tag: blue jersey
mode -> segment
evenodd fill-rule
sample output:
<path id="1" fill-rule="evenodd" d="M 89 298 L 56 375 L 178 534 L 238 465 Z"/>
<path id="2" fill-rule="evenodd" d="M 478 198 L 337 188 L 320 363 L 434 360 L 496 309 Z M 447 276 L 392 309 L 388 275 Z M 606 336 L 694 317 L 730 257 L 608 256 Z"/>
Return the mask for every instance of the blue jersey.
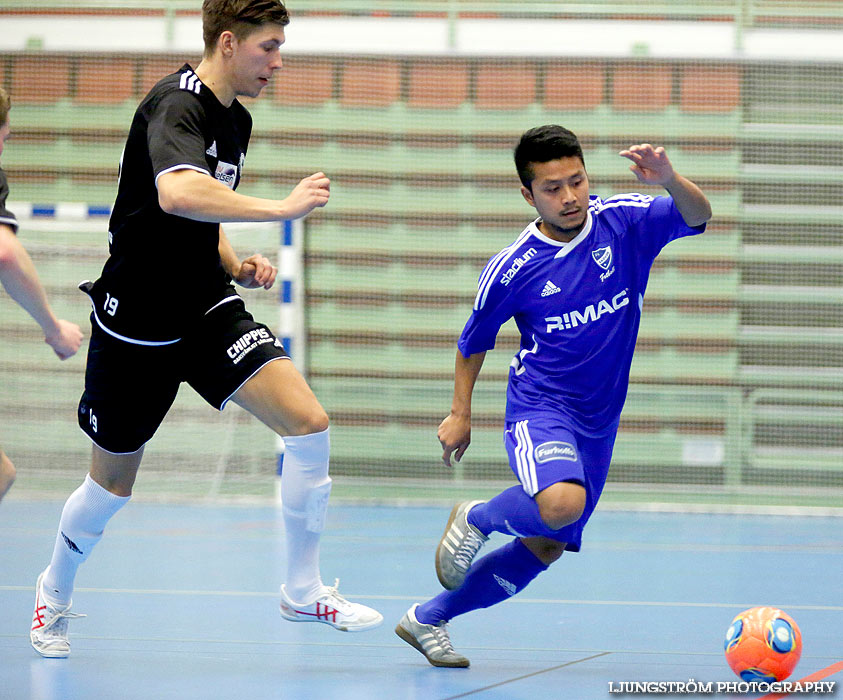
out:
<path id="1" fill-rule="evenodd" d="M 599 436 L 615 430 L 626 397 L 631 363 L 638 331 L 644 295 L 652 262 L 669 241 L 702 232 L 706 226 L 688 227 L 670 197 L 624 193 L 607 199 L 591 196 L 585 228 L 571 241 L 563 244 L 542 234 L 534 220 L 517 239 L 488 262 L 480 277 L 473 312 L 460 337 L 458 347 L 463 357 L 493 349 L 501 325 L 513 317 L 521 334 L 520 349 L 511 363 L 507 395 L 506 421 L 514 422 L 536 414 L 536 410 L 554 410 L 569 420 L 573 429 L 585 435 Z"/>

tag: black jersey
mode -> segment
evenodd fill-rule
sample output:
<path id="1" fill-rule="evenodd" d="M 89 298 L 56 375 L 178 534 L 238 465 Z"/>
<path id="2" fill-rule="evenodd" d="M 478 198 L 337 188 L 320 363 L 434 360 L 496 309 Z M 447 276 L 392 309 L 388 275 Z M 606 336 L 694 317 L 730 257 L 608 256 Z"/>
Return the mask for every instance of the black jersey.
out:
<path id="1" fill-rule="evenodd" d="M 175 342 L 211 308 L 227 297 L 237 295 L 219 259 L 219 224 L 198 221 L 166 213 L 159 207 L 157 181 L 163 173 L 189 168 L 214 177 L 233 190 L 239 183 L 253 121 L 245 108 L 236 100 L 226 109 L 187 64 L 177 72 L 160 80 L 137 107 L 121 160 L 118 192 L 109 225 L 109 254 L 100 277 L 88 290 L 93 302 L 95 322 L 112 335 L 130 342 L 152 345 Z"/>
<path id="2" fill-rule="evenodd" d="M 4 224 L 12 228 L 13 232 L 17 232 L 18 224 L 15 215 L 6 208 L 6 202 L 9 192 L 6 176 L 4 171 L 0 167 L 0 224 Z"/>

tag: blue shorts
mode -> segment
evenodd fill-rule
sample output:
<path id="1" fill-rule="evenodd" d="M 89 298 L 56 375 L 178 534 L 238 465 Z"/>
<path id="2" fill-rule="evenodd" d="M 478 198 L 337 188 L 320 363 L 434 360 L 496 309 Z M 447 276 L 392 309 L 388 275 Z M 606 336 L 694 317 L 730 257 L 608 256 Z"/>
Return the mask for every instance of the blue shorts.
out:
<path id="1" fill-rule="evenodd" d="M 616 429 L 601 438 L 587 437 L 574 431 L 565 421 L 551 414 L 539 414 L 530 418 L 506 424 L 504 440 L 511 468 L 519 480 L 525 493 L 532 497 L 552 484 L 560 482 L 577 482 L 586 489 L 586 503 L 581 519 L 549 535 L 553 539 L 567 543 L 566 550 L 579 551 L 583 529 L 594 510 L 604 487 L 609 470 L 616 433 Z"/>

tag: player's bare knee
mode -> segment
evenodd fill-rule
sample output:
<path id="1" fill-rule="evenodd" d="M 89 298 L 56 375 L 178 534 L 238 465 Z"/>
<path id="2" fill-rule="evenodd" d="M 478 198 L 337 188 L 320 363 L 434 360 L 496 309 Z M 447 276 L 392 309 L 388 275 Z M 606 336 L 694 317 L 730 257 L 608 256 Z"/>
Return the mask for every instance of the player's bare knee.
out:
<path id="1" fill-rule="evenodd" d="M 583 509 L 570 508 L 567 504 L 555 504 L 540 510 L 540 516 L 545 525 L 552 530 L 559 530 L 577 521 L 582 515 Z"/>
<path id="2" fill-rule="evenodd" d="M 305 415 L 300 416 L 294 424 L 290 426 L 288 434 L 294 436 L 306 435 L 323 432 L 329 428 L 329 419 L 327 414 L 320 405 Z"/>
<path id="3" fill-rule="evenodd" d="M 310 418 L 311 429 L 307 433 L 312 433 L 323 432 L 329 428 L 329 418 L 326 412 L 320 406 L 319 410 Z"/>
<path id="4" fill-rule="evenodd" d="M 90 476 L 93 481 L 111 494 L 121 497 L 130 497 L 144 451 L 144 446 L 132 453 L 122 454 L 117 455 L 109 453 L 94 445 L 92 449 L 92 456 Z"/>
<path id="5" fill-rule="evenodd" d="M 554 484 L 538 494 L 536 500 L 542 521 L 552 530 L 558 530 L 579 520 L 585 510 L 585 490 L 580 484 L 565 482 Z"/>
<path id="6" fill-rule="evenodd" d="M 521 538 L 522 543 L 544 564 L 548 566 L 558 560 L 565 551 L 566 543 L 554 540 L 544 537 Z"/>

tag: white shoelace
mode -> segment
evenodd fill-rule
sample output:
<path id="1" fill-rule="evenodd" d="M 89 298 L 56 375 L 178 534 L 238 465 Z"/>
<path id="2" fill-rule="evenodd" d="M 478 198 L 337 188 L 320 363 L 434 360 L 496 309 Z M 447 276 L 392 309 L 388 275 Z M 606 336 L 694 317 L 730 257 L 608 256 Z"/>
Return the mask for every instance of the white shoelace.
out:
<path id="1" fill-rule="evenodd" d="M 454 654 L 456 653 L 451 643 L 445 622 L 441 621 L 438 625 L 433 626 L 432 633 L 437 643 L 445 654 Z"/>
<path id="2" fill-rule="evenodd" d="M 329 595 L 333 595 L 342 600 L 345 600 L 338 592 L 338 588 L 340 580 L 339 578 L 336 578 L 333 586 L 324 586 L 327 590 Z"/>
<path id="3" fill-rule="evenodd" d="M 350 602 L 338 593 L 338 588 L 340 579 L 336 578 L 333 586 L 325 586 L 326 592 L 321 598 L 330 597 L 335 599 L 336 605 L 332 602 L 333 607 L 337 608 L 341 612 L 346 613 L 351 606 Z M 346 609 L 340 609 L 344 607 Z"/>
<path id="4" fill-rule="evenodd" d="M 467 530 L 454 556 L 454 567 L 462 572 L 466 572 L 475 556 L 486 540 L 487 539 L 480 536 L 466 523 Z"/>
<path id="5" fill-rule="evenodd" d="M 86 617 L 87 615 L 68 611 L 56 611 L 49 621 L 45 624 L 41 631 L 46 637 L 51 638 L 66 639 L 67 633 L 68 620 L 78 618 Z"/>

